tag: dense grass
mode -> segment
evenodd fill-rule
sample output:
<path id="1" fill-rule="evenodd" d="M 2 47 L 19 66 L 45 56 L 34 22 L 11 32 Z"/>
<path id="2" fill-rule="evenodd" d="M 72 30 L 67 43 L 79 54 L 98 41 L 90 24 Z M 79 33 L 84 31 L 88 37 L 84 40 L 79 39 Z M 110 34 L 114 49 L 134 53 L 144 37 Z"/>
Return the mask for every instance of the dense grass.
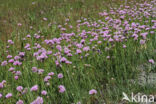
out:
<path id="1" fill-rule="evenodd" d="M 139 12 L 140 4 L 145 2 L 143 1 L 117 1 L 105 0 L 107 1 L 99 0 L 45 0 L 47 1 L 39 0 L 35 1 L 31 0 L 24 1 L 20 0 L 0 0 L 0 7 L 0 29 L 0 61 L 2 64 L 5 60 L 10 61 L 7 57 L 9 55 L 16 56 L 20 56 L 20 57 L 19 62 L 22 62 L 22 65 L 14 65 L 10 63 L 0 66 L 0 82 L 7 80 L 2 89 L 0 87 L 0 92 L 3 96 L 0 100 L 0 104 L 15 104 L 19 99 L 23 100 L 25 104 L 28 104 L 32 102 L 39 96 L 43 97 L 45 104 L 68 104 L 81 102 L 83 104 L 116 104 L 122 101 L 122 92 L 126 92 L 127 94 L 131 94 L 131 92 L 137 93 L 139 92 L 149 94 L 156 94 L 156 87 L 142 86 L 137 83 L 133 83 L 130 81 L 136 79 L 139 73 L 138 66 L 147 63 L 150 67 L 147 68 L 146 72 L 155 72 L 155 62 L 154 64 L 147 62 L 151 59 L 156 60 L 156 39 L 155 28 L 151 27 L 156 25 L 152 21 L 156 19 L 153 15 L 152 9 L 147 6 L 143 6 L 144 12 Z M 140 23 L 136 28 L 141 30 L 137 33 L 138 37 L 136 41 L 132 36 L 137 30 L 134 29 L 126 30 L 126 25 L 123 24 L 127 19 L 130 28 L 132 28 L 132 23 Z M 125 5 L 129 5 L 130 10 L 138 12 L 133 16 L 130 14 L 122 14 L 126 17 L 121 20 L 119 12 L 121 10 L 125 10 Z M 47 55 L 47 58 L 39 59 L 33 55 L 41 49 L 42 54 L 52 50 L 52 54 Z M 116 34 L 122 37 L 121 41 L 109 41 L 110 37 L 114 39 L 115 32 L 122 32 Z M 76 44 L 81 43 L 83 44 L 82 53 L 75 55 L 77 47 Z M 23 94 L 15 89 L 19 86 L 23 86 L 27 92 Z M 32 71 L 32 67 L 36 67 L 45 71 L 41 74 Z M 55 73 L 48 81 L 43 81 L 50 71 Z M 64 93 L 59 93 L 58 85 L 63 85 L 66 90 Z M 73 62 L 68 64 L 60 62 L 62 57 L 66 57 L 68 61 Z M 35 92 L 30 91 L 33 85 L 38 85 L 38 90 Z M 98 15 L 100 13 L 105 13 L 102 11 L 107 11 L 110 19 L 105 16 Z M 97 90 L 97 94 L 90 95 L 89 91 L 93 89 Z M 101 31 L 109 35 L 106 39 L 102 36 Z M 9 93 L 12 93 L 12 97 L 8 99 L 4 96 Z M 139 34 L 148 32 L 147 38 L 145 38 Z M 40 92 L 44 90 L 48 91 L 46 97 Z M 64 48 L 67 48 L 68 53 L 73 55 L 69 57 L 66 53 Z M 140 44 L 140 40 L 146 40 L 146 44 Z M 90 47 L 88 51 L 83 51 L 83 47 Z M 58 78 L 59 73 L 63 73 L 63 78 Z M 12 40 L 14 43 L 13 45 L 9 44 L 8 40 Z M 112 9 L 117 14 L 109 14 Z M 15 67 L 14 71 L 9 71 L 10 67 Z M 19 52 L 25 52 L 24 56 L 19 55 Z M 17 71 L 21 71 L 21 75 L 16 75 Z M 143 14 L 146 10 L 150 15 Z M 154 3 L 151 3 L 151 7 L 154 7 Z M 62 50 L 56 48 L 61 46 Z M 56 61 L 60 61 L 57 66 Z M 17 80 L 14 76 L 19 77 Z M 109 33 L 105 32 L 109 29 Z M 81 42 L 84 38 L 85 42 Z M 54 43 L 50 43 L 51 39 Z M 119 24 L 115 22 L 118 20 Z M 87 21 L 86 25 L 83 24 Z M 145 27 L 139 27 L 145 25 Z M 30 46 L 27 45 L 29 42 Z M 28 36 L 29 33 L 31 37 Z"/>

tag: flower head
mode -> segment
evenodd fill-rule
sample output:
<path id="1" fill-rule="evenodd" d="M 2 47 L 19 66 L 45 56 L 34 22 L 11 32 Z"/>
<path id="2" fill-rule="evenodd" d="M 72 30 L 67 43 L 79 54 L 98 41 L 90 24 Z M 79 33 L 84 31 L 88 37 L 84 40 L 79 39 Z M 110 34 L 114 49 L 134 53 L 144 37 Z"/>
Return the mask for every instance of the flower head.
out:
<path id="1" fill-rule="evenodd" d="M 63 85 L 59 85 L 59 91 L 60 93 L 64 93 L 66 89 L 65 88 Z"/>
<path id="2" fill-rule="evenodd" d="M 48 72 L 48 76 L 53 76 L 54 74 L 54 72 L 50 72 L 49 74 Z"/>
<path id="3" fill-rule="evenodd" d="M 61 73 L 59 73 L 58 76 L 58 78 L 63 78 L 63 74 Z"/>
<path id="4" fill-rule="evenodd" d="M 6 66 L 8 64 L 7 61 L 3 61 L 1 64 L 1 66 Z"/>
<path id="5" fill-rule="evenodd" d="M 38 85 L 35 85 L 29 90 L 33 91 L 37 91 L 38 89 Z"/>
<path id="6" fill-rule="evenodd" d="M 15 89 L 20 92 L 23 90 L 23 87 L 21 86 L 19 86 Z"/>
<path id="7" fill-rule="evenodd" d="M 47 95 L 47 91 L 44 90 L 40 93 L 43 95 Z"/>
<path id="8" fill-rule="evenodd" d="M 12 93 L 9 93 L 5 96 L 8 100 L 8 98 L 12 97 Z"/>
<path id="9" fill-rule="evenodd" d="M 89 91 L 89 94 L 92 95 L 97 93 L 98 92 L 94 89 L 93 89 Z"/>
<path id="10" fill-rule="evenodd" d="M 144 40 L 140 40 L 140 44 L 142 45 L 145 44 L 146 41 Z"/>
<path id="11" fill-rule="evenodd" d="M 21 100 L 19 100 L 15 103 L 18 104 L 23 104 L 25 103 Z"/>
<path id="12" fill-rule="evenodd" d="M 48 80 L 51 79 L 51 76 L 46 76 L 44 79 L 45 83 L 46 82 L 50 81 Z"/>
<path id="13" fill-rule="evenodd" d="M 3 95 L 0 93 L 0 97 L 1 99 Z"/>
<path id="14" fill-rule="evenodd" d="M 153 63 L 155 63 L 153 59 L 149 59 L 149 63 L 155 64 Z"/>
<path id="15" fill-rule="evenodd" d="M 43 104 L 43 98 L 39 96 L 40 97 L 36 97 L 38 98 L 36 99 L 32 102 L 29 104 Z"/>

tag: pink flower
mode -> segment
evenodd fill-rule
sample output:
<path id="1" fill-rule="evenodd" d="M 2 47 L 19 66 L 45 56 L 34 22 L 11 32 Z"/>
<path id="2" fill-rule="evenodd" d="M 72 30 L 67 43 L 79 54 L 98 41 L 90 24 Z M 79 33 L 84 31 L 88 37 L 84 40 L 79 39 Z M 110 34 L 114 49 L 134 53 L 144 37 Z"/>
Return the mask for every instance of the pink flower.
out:
<path id="1" fill-rule="evenodd" d="M 81 104 L 80 100 L 79 102 L 75 103 L 77 104 Z"/>
<path id="2" fill-rule="evenodd" d="M 126 48 L 128 46 L 124 45 L 123 44 L 123 48 Z"/>
<path id="3" fill-rule="evenodd" d="M 7 61 L 3 61 L 1 64 L 1 66 L 6 66 L 8 64 Z"/>
<path id="4" fill-rule="evenodd" d="M 0 97 L 1 99 L 3 95 L 0 93 Z"/>
<path id="5" fill-rule="evenodd" d="M 43 20 L 46 21 L 47 21 L 47 18 L 44 17 Z"/>
<path id="6" fill-rule="evenodd" d="M 43 69 L 39 69 L 38 72 L 38 74 L 43 74 L 44 70 Z"/>
<path id="7" fill-rule="evenodd" d="M 32 2 L 32 5 L 35 5 L 36 3 L 37 2 Z"/>
<path id="8" fill-rule="evenodd" d="M 26 48 L 24 49 L 30 48 L 30 44 L 28 42 L 24 48 Z"/>
<path id="9" fill-rule="evenodd" d="M 12 63 L 14 62 L 14 59 L 11 59 L 7 62 Z"/>
<path id="10" fill-rule="evenodd" d="M 10 72 L 14 71 L 15 68 L 11 67 L 9 69 Z"/>
<path id="11" fill-rule="evenodd" d="M 53 54 L 52 53 L 52 51 L 47 51 L 47 55 Z"/>
<path id="12" fill-rule="evenodd" d="M 38 85 L 35 85 L 29 90 L 33 91 L 37 91 L 38 89 Z"/>
<path id="13" fill-rule="evenodd" d="M 64 49 L 64 53 L 66 54 L 70 53 L 71 49 L 70 51 L 66 46 Z"/>
<path id="14" fill-rule="evenodd" d="M 23 104 L 25 103 L 21 100 L 19 100 L 15 103 L 18 104 Z"/>
<path id="15" fill-rule="evenodd" d="M 108 41 L 111 42 L 115 41 L 111 38 L 110 37 Z"/>
<path id="16" fill-rule="evenodd" d="M 66 62 L 68 60 L 64 57 L 63 56 L 60 60 L 60 62 Z"/>
<path id="17" fill-rule="evenodd" d="M 20 23 L 16 24 L 19 26 L 22 26 L 22 24 Z"/>
<path id="18" fill-rule="evenodd" d="M 146 41 L 144 40 L 140 40 L 140 44 L 142 45 L 145 44 Z"/>
<path id="19" fill-rule="evenodd" d="M 153 63 L 155 63 L 153 59 L 149 59 L 149 63 L 155 64 Z"/>
<path id="20" fill-rule="evenodd" d="M 89 48 L 91 47 L 87 46 L 83 48 L 83 51 L 89 51 L 91 49 Z"/>
<path id="21" fill-rule="evenodd" d="M 0 83 L 0 89 L 4 87 L 4 84 L 2 83 Z"/>
<path id="22" fill-rule="evenodd" d="M 19 76 L 14 76 L 14 79 L 17 80 L 18 80 Z"/>
<path id="23" fill-rule="evenodd" d="M 22 92 L 23 88 L 22 86 L 18 86 L 16 89 L 17 91 Z"/>
<path id="24" fill-rule="evenodd" d="M 60 66 L 60 64 L 58 60 L 55 61 L 56 66 Z"/>
<path id="25" fill-rule="evenodd" d="M 37 67 L 32 67 L 32 71 L 35 72 L 37 72 L 38 71 Z"/>
<path id="26" fill-rule="evenodd" d="M 80 43 L 83 44 L 85 43 L 85 40 L 83 38 Z"/>
<path id="27" fill-rule="evenodd" d="M 72 62 L 67 60 L 66 63 L 67 64 L 72 64 Z"/>
<path id="28" fill-rule="evenodd" d="M 44 90 L 40 93 L 43 95 L 47 95 L 47 91 Z"/>
<path id="29" fill-rule="evenodd" d="M 89 91 L 89 94 L 92 95 L 97 93 L 98 92 L 94 89 L 93 89 Z"/>
<path id="30" fill-rule="evenodd" d="M 16 71 L 15 75 L 19 76 L 20 75 L 22 74 L 21 71 Z"/>
<path id="31" fill-rule="evenodd" d="M 8 98 L 12 97 L 12 93 L 9 93 L 5 96 L 8 100 Z"/>
<path id="32" fill-rule="evenodd" d="M 77 49 L 76 52 L 78 54 L 82 53 L 83 52 L 79 49 Z"/>
<path id="33" fill-rule="evenodd" d="M 6 80 L 4 80 L 0 83 L 5 84 L 6 82 Z"/>
<path id="34" fill-rule="evenodd" d="M 53 76 L 54 74 L 54 72 L 50 72 L 49 74 L 48 72 L 48 76 Z"/>
<path id="35" fill-rule="evenodd" d="M 71 57 L 73 55 L 70 53 L 68 53 L 67 56 Z"/>
<path id="36" fill-rule="evenodd" d="M 19 52 L 19 56 L 22 57 L 26 56 L 25 55 L 25 52 Z"/>
<path id="37" fill-rule="evenodd" d="M 44 79 L 45 83 L 46 82 L 50 81 L 48 80 L 51 79 L 51 76 L 46 76 Z"/>
<path id="38" fill-rule="evenodd" d="M 8 40 L 9 45 L 10 44 L 14 44 L 15 43 L 11 40 Z"/>
<path id="39" fill-rule="evenodd" d="M 21 58 L 20 56 L 15 56 L 14 59 L 17 60 Z"/>
<path id="40" fill-rule="evenodd" d="M 81 44 L 77 44 L 75 45 L 79 48 L 82 48 L 84 46 Z"/>
<path id="41" fill-rule="evenodd" d="M 30 38 L 32 36 L 29 34 L 25 37 Z"/>
<path id="42" fill-rule="evenodd" d="M 14 61 L 13 64 L 14 65 L 21 65 L 22 63 L 18 61 Z"/>
<path id="43" fill-rule="evenodd" d="M 145 39 L 147 38 L 145 37 L 149 34 L 147 32 L 145 33 L 141 33 L 140 35 Z"/>
<path id="44" fill-rule="evenodd" d="M 64 93 L 66 89 L 65 88 L 63 85 L 59 85 L 59 91 L 60 93 Z"/>
<path id="45" fill-rule="evenodd" d="M 56 47 L 60 52 L 62 49 L 63 48 L 59 45 L 57 45 Z"/>
<path id="46" fill-rule="evenodd" d="M 74 27 L 70 25 L 69 27 L 72 28 Z"/>
<path id="47" fill-rule="evenodd" d="M 110 56 L 105 57 L 108 59 L 110 59 Z"/>
<path id="48" fill-rule="evenodd" d="M 29 91 L 27 90 L 29 89 L 25 88 L 22 93 L 23 94 L 25 94 Z"/>
<path id="49" fill-rule="evenodd" d="M 13 55 L 8 55 L 7 57 L 8 59 L 13 57 L 11 56 Z"/>
<path id="50" fill-rule="evenodd" d="M 59 73 L 58 76 L 58 78 L 63 78 L 63 74 L 61 73 Z"/>
<path id="51" fill-rule="evenodd" d="M 36 97 L 38 98 L 29 104 L 43 104 L 43 98 L 39 96 L 40 97 Z"/>

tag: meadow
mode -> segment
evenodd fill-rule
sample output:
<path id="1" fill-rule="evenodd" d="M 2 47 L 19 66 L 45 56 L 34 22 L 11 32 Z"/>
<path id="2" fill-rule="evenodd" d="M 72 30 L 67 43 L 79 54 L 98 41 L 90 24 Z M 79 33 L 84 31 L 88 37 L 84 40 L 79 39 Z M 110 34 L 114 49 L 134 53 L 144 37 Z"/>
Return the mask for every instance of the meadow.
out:
<path id="1" fill-rule="evenodd" d="M 139 93 L 137 92 L 149 95 L 156 95 L 156 83 L 147 83 L 139 79 L 140 73 L 145 73 L 148 75 L 156 72 L 156 0 L 35 0 L 0 0 L 0 79 L 0 104 L 139 104 L 136 102 L 129 102 L 125 100 L 122 100 L 124 91 L 129 96 L 132 92 L 136 94 Z"/>

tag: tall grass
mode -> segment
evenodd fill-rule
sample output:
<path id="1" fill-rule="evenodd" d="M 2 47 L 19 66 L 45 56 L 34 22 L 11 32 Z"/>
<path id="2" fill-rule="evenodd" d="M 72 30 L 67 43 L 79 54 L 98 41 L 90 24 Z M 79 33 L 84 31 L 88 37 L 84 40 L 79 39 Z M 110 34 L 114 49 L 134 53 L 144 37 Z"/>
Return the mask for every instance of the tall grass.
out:
<path id="1" fill-rule="evenodd" d="M 105 1 L 101 0 L 45 0 L 47 1 L 39 0 L 35 1 L 31 0 L 24 1 L 20 0 L 0 0 L 0 11 L 2 12 L 0 16 L 0 48 L 1 46 L 0 55 L 0 62 L 2 63 L 6 60 L 8 61 L 7 56 L 10 55 L 15 56 L 20 56 L 19 61 L 22 62 L 22 65 L 14 65 L 10 63 L 0 66 L 0 82 L 6 80 L 2 89 L 0 87 L 0 92 L 3 96 L 0 100 L 0 104 L 15 104 L 19 99 L 23 100 L 25 104 L 28 104 L 32 102 L 39 96 L 43 98 L 45 104 L 67 104 L 80 102 L 83 104 L 116 104 L 122 101 L 122 92 L 125 92 L 129 94 L 132 92 L 138 93 L 139 92 L 150 94 L 155 94 L 155 87 L 141 86 L 137 83 L 132 83 L 131 80 L 137 79 L 137 75 L 141 72 L 136 67 L 145 63 L 148 63 L 154 67 L 151 71 L 155 70 L 155 66 L 147 61 L 150 59 L 156 60 L 155 53 L 156 45 L 155 38 L 156 40 L 155 29 L 150 28 L 155 24 L 151 21 L 156 19 L 152 16 L 146 17 L 143 12 L 138 15 L 138 19 L 125 13 L 125 18 L 121 20 L 120 30 L 119 28 L 115 29 L 111 23 L 111 19 L 107 20 L 105 16 L 100 16 L 99 13 L 105 11 L 109 13 L 112 9 L 118 14 L 109 14 L 109 17 L 113 19 L 113 24 L 115 24 L 115 20 L 120 20 L 119 10 L 124 10 L 125 6 L 124 1 L 113 1 L 109 0 Z M 130 28 L 132 23 L 139 23 L 139 26 L 145 25 L 151 29 L 147 30 L 145 28 L 141 28 L 141 32 L 138 32 L 138 40 L 134 41 L 133 34 L 136 30 L 130 30 L 124 33 L 122 30 L 126 30 L 123 24 L 127 20 Z M 108 38 L 105 42 L 100 32 L 105 30 L 104 27 L 110 31 L 109 35 L 113 38 L 116 32 L 121 32 L 122 37 L 124 37 L 123 42 L 109 41 Z M 75 44 L 81 43 L 84 38 L 85 42 L 83 48 L 89 46 L 91 50 L 84 51 L 80 54 L 75 54 L 77 48 Z M 49 58 L 37 59 L 33 54 L 39 50 L 43 53 L 45 52 L 52 51 L 52 54 L 47 55 Z M 144 3 L 144 1 L 127 1 L 126 5 L 129 5 L 132 10 L 136 5 L 136 9 L 140 8 L 139 4 Z M 146 32 L 148 32 L 146 43 L 142 45 L 138 42 L 143 38 L 140 34 Z M 60 57 L 65 57 L 73 64 L 67 64 L 63 62 L 59 62 L 57 66 L 56 61 L 61 61 Z M 42 69 L 45 71 L 41 74 L 32 71 L 32 67 L 37 67 L 38 70 Z M 65 47 L 69 47 L 70 53 L 74 56 L 68 57 L 65 53 Z M 16 90 L 17 86 L 22 86 L 26 92 L 25 94 Z M 66 89 L 64 93 L 59 93 L 59 85 L 63 85 Z M 51 72 L 55 74 L 47 81 L 45 81 L 45 77 Z M 33 85 L 38 85 L 38 89 L 36 92 L 30 91 Z M 88 94 L 91 89 L 97 90 L 97 94 Z M 99 24 L 99 26 L 93 25 L 92 26 L 84 25 L 85 21 L 91 24 Z M 53 39 L 57 41 L 52 44 L 44 41 Z M 12 97 L 8 99 L 4 96 L 9 93 L 13 93 Z M 47 90 L 47 95 L 40 94 L 43 90 Z M 98 40 L 91 42 L 90 39 L 94 39 L 97 34 Z M 8 40 L 13 40 L 14 44 L 12 45 L 8 43 Z M 63 78 L 58 78 L 58 74 L 63 73 Z M 62 46 L 62 50 L 57 49 L 57 45 Z M 14 71 L 9 71 L 10 67 L 15 67 Z M 19 52 L 25 52 L 24 56 L 19 55 Z M 21 75 L 16 75 L 17 71 L 21 71 Z M 65 36 L 73 34 L 76 34 L 72 36 Z M 31 45 L 26 48 L 28 43 Z M 29 33 L 31 37 L 27 37 Z M 36 35 L 40 35 L 38 39 Z M 138 4 L 134 5 L 133 4 L 138 2 Z M 154 31 L 154 34 L 149 32 Z M 64 28 L 67 30 L 60 30 Z M 85 33 L 90 31 L 92 33 Z M 124 44 L 126 47 L 122 48 Z M 74 28 L 70 28 L 71 25 Z M 45 48 L 41 51 L 42 48 Z"/>

